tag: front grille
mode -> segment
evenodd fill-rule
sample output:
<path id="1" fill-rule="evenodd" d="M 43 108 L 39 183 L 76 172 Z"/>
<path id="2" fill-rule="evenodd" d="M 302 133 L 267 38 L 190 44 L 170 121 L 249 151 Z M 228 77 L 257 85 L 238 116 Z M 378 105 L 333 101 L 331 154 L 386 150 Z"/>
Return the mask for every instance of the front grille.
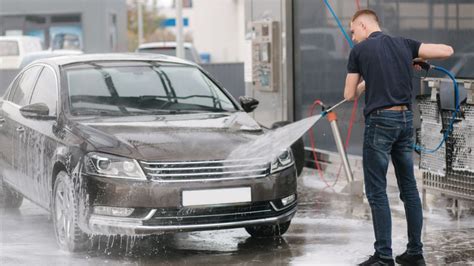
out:
<path id="1" fill-rule="evenodd" d="M 256 202 L 251 204 L 232 206 L 222 206 L 202 208 L 195 207 L 167 208 L 157 209 L 155 215 L 150 219 L 142 222 L 145 225 L 155 226 L 160 225 L 181 225 L 204 224 L 218 223 L 235 222 L 273 217 L 289 211 L 292 207 L 296 206 L 296 202 L 293 203 L 284 210 L 276 211 L 272 208 L 269 202 Z"/>
<path id="2" fill-rule="evenodd" d="M 140 162 L 146 175 L 152 180 L 163 180 L 180 181 L 206 179 L 221 179 L 244 178 L 254 178 L 263 177 L 269 174 L 270 170 L 270 163 L 261 159 L 246 159 L 242 160 L 224 160 L 202 161 L 171 161 L 149 162 L 142 161 Z"/>

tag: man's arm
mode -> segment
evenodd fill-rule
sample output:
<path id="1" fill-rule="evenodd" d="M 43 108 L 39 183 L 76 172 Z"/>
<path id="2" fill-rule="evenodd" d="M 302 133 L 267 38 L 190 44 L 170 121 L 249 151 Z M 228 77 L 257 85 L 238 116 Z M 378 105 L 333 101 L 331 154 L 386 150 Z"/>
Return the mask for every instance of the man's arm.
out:
<path id="1" fill-rule="evenodd" d="M 358 73 L 348 73 L 346 77 L 345 87 L 344 92 L 344 98 L 349 101 L 351 101 L 358 97 L 358 93 L 359 89 L 358 90 L 358 85 L 360 78 L 360 74 Z M 365 89 L 365 83 L 364 81 L 363 89 Z"/>
<path id="2" fill-rule="evenodd" d="M 364 80 L 362 80 L 357 86 L 356 94 L 357 92 L 356 98 L 359 98 L 361 94 L 365 91 L 366 87 L 364 86 L 366 85 Z"/>
<path id="3" fill-rule="evenodd" d="M 430 44 L 422 43 L 419 48 L 418 52 L 418 56 L 423 59 L 444 59 L 450 57 L 454 52 L 453 48 L 451 46 L 442 44 Z"/>

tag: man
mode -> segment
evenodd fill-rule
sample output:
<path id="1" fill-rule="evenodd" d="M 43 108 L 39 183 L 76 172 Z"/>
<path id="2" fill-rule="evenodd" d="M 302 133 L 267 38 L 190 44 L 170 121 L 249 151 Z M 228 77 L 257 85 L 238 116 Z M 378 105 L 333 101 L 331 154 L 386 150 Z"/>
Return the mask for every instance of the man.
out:
<path id="1" fill-rule="evenodd" d="M 394 265 L 391 246 L 391 216 L 389 204 L 386 192 L 386 175 L 390 156 L 394 166 L 401 199 L 404 203 L 408 230 L 408 239 L 407 250 L 401 255 L 396 257 L 396 262 L 405 265 L 425 265 L 422 249 L 421 234 L 423 220 L 421 203 L 415 180 L 412 155 L 413 147 L 413 135 L 411 103 L 412 95 L 413 59 L 418 58 L 422 60 L 435 58 L 440 59 L 447 58 L 453 54 L 452 47 L 441 44 L 427 44 L 405 38 L 389 36 L 381 32 L 376 12 L 366 9 L 355 12 L 350 25 L 353 40 L 356 44 L 350 53 L 344 95 L 345 99 L 352 100 L 356 98 L 365 90 L 365 127 L 363 153 L 363 161 L 365 190 L 371 210 L 375 237 L 375 254 L 360 265 Z"/>

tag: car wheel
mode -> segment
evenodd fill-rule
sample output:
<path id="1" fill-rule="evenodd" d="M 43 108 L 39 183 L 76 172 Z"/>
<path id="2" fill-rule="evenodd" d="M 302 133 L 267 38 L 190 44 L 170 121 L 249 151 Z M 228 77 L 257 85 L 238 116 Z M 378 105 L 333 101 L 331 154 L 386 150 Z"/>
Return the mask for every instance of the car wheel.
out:
<path id="1" fill-rule="evenodd" d="M 295 159 L 295 164 L 298 176 L 300 175 L 302 171 L 305 164 L 305 156 L 304 143 L 303 138 L 299 138 L 291 147 L 293 155 Z M 286 121 L 282 121 L 278 122 L 275 122 L 272 126 L 271 128 L 273 129 L 277 128 L 282 127 L 291 123 L 292 122 Z"/>
<path id="2" fill-rule="evenodd" d="M 16 209 L 20 208 L 21 205 L 23 201 L 23 196 L 12 188 L 3 182 L 3 178 L 0 177 L 0 208 Z"/>
<path id="3" fill-rule="evenodd" d="M 72 180 L 66 172 L 60 171 L 57 176 L 54 187 L 53 202 L 53 223 L 57 242 L 61 249 L 67 250 L 71 252 L 78 252 L 87 250 L 92 244 L 91 238 L 80 229 L 78 225 L 78 201 L 77 194 L 74 189 L 74 185 Z"/>
<path id="4" fill-rule="evenodd" d="M 253 237 L 263 238 L 268 237 L 275 237 L 282 236 L 288 229 L 290 225 L 291 221 L 292 220 L 279 224 L 267 225 L 262 225 L 250 226 L 245 228 L 248 233 Z"/>

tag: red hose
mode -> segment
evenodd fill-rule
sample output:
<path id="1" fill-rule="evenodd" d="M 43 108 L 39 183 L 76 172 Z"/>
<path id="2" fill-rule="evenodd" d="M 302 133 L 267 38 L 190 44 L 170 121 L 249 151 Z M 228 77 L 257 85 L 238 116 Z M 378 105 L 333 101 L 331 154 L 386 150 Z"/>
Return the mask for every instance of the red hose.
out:
<path id="1" fill-rule="evenodd" d="M 343 163 L 340 164 L 336 178 L 333 184 L 329 185 L 325 179 L 316 154 L 315 149 L 315 144 L 313 128 L 312 126 L 310 129 L 310 141 L 312 150 L 312 154 L 315 162 L 315 165 L 319 173 L 321 179 L 326 185 L 323 191 L 327 188 L 333 188 L 337 183 L 342 169 Z M 347 151 L 352 133 L 352 129 L 354 124 L 357 112 L 358 103 L 358 99 L 356 98 L 353 105 L 348 129 L 345 143 L 344 148 Z M 310 106 L 309 116 L 313 115 L 314 108 L 318 105 L 323 106 L 322 102 L 318 99 Z M 360 4 L 360 0 L 355 0 L 357 10 L 361 10 Z"/>

